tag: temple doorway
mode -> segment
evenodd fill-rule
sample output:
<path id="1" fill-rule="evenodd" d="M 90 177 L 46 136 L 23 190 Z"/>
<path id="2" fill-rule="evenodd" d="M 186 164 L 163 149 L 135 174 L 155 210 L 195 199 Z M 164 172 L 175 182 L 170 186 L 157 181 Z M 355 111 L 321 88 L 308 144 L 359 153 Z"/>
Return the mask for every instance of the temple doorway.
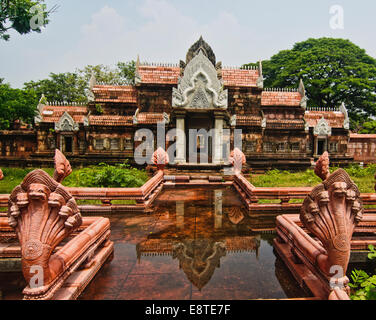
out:
<path id="1" fill-rule="evenodd" d="M 317 142 L 317 154 L 318 156 L 322 155 L 326 150 L 327 152 L 327 143 L 326 139 L 318 139 Z"/>
<path id="2" fill-rule="evenodd" d="M 188 163 L 192 163 L 205 164 L 213 162 L 213 138 L 211 135 L 211 131 L 214 127 L 214 117 L 208 112 L 203 113 L 191 113 L 187 114 L 185 121 L 186 121 L 186 158 Z"/>
<path id="3" fill-rule="evenodd" d="M 63 152 L 68 153 L 72 153 L 73 151 L 73 137 L 69 136 L 65 136 L 64 139 Z"/>

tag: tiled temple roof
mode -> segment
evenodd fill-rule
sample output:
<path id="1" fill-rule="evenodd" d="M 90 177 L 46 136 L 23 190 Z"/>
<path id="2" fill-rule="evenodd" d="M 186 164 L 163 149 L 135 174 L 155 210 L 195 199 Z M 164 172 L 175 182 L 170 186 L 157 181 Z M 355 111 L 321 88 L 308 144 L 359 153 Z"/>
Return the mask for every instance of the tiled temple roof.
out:
<path id="1" fill-rule="evenodd" d="M 133 126 L 133 117 L 131 116 L 124 116 L 108 115 L 104 115 L 96 116 L 98 115 L 93 115 L 89 117 L 89 123 L 90 125 L 111 126 Z"/>
<path id="2" fill-rule="evenodd" d="M 157 66 L 138 66 L 137 72 L 140 78 L 140 82 L 144 84 L 168 84 L 177 85 L 179 80 L 180 74 L 181 69 L 179 67 Z M 257 80 L 259 77 L 259 71 L 256 69 L 247 70 L 249 69 L 230 69 L 222 68 L 222 78 L 225 86 L 232 87 L 230 86 L 241 87 L 256 87 Z"/>
<path id="3" fill-rule="evenodd" d="M 296 107 L 300 106 L 301 101 L 303 97 L 302 97 L 300 93 L 296 91 L 264 91 L 262 92 L 262 96 L 261 105 L 264 106 L 296 106 Z"/>
<path id="4" fill-rule="evenodd" d="M 163 121 L 164 119 L 163 114 L 161 113 L 139 113 L 137 117 L 137 120 L 139 124 L 156 124 Z"/>
<path id="5" fill-rule="evenodd" d="M 124 86 L 102 85 L 95 85 L 92 90 L 95 96 L 95 102 L 113 102 L 126 103 L 130 103 L 137 104 L 137 92 L 134 86 Z"/>
<path id="6" fill-rule="evenodd" d="M 225 86 L 229 86 L 229 87 L 233 86 L 238 87 L 256 87 L 257 85 L 257 81 L 259 77 L 259 71 L 254 69 L 249 70 L 237 69 L 222 69 L 222 78 Z"/>
<path id="7" fill-rule="evenodd" d="M 344 125 L 345 116 L 342 112 L 334 111 L 306 111 L 305 116 L 304 115 L 305 120 L 309 126 L 310 127 L 315 127 L 320 119 L 324 117 L 324 118 L 328 123 L 330 127 L 335 128 L 342 128 Z"/>
<path id="8" fill-rule="evenodd" d="M 152 66 L 138 66 L 137 72 L 140 77 L 141 83 L 148 84 L 178 84 L 178 79 L 180 75 L 180 67 L 174 67 Z"/>
<path id="9" fill-rule="evenodd" d="M 47 105 L 43 107 L 42 116 L 42 121 L 48 123 L 54 123 L 59 121 L 62 116 L 65 112 L 68 112 L 69 114 L 73 119 L 76 123 L 83 123 L 85 117 L 87 113 L 87 107 L 85 106 L 75 106 L 71 105 L 59 106 L 53 106 Z"/>

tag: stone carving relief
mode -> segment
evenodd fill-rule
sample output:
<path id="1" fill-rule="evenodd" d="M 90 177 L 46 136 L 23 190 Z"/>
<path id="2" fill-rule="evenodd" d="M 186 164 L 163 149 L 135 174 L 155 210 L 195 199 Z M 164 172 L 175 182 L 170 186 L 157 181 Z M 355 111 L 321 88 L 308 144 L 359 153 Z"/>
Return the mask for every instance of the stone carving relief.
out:
<path id="1" fill-rule="evenodd" d="M 319 177 L 325 179 L 322 184 L 314 188 L 310 195 L 305 199 L 301 211 L 300 218 L 304 226 L 315 236 L 319 239 L 317 256 L 316 261 L 317 267 L 328 281 L 334 274 L 333 267 L 342 269 L 343 278 L 337 279 L 339 283 L 343 283 L 343 289 L 347 291 L 348 278 L 345 276 L 350 258 L 351 240 L 355 227 L 362 219 L 364 210 L 360 196 L 360 192 L 345 170 L 339 169 L 330 176 L 327 170 L 327 160 L 323 159 L 319 164 L 322 168 L 317 170 L 317 172 L 325 173 Z M 327 155 L 323 155 L 324 159 Z"/>
<path id="2" fill-rule="evenodd" d="M 191 109 L 217 109 L 215 108 L 227 109 L 228 105 L 228 91 L 223 89 L 223 85 L 217 76 L 217 71 L 211 61 L 204 55 L 203 51 L 200 51 L 186 66 L 183 77 L 179 79 L 178 89 L 173 88 L 173 92 L 172 103 L 173 107 L 179 107 Z"/>
<path id="3" fill-rule="evenodd" d="M 327 122 L 323 116 L 318 122 L 316 126 L 315 128 L 314 126 L 314 135 L 317 136 L 331 136 L 332 132 L 332 129 Z"/>
<path id="4" fill-rule="evenodd" d="M 13 190 L 9 200 L 8 215 L 9 225 L 15 229 L 21 246 L 22 258 L 22 270 L 26 281 L 29 284 L 35 272 L 35 267 L 41 268 L 42 282 L 38 283 L 38 287 L 30 290 L 35 290 L 41 295 L 45 294 L 50 288 L 54 281 L 64 270 L 63 260 L 58 256 L 53 254 L 56 247 L 77 228 L 81 225 L 82 221 L 80 213 L 76 203 L 74 199 L 61 184 L 53 179 L 44 170 L 35 170 L 26 176 L 23 182 Z M 56 161 L 56 171 L 55 175 L 60 182 L 69 172 L 70 167 L 65 163 L 63 168 L 63 162 L 58 152 L 57 154 Z"/>
<path id="5" fill-rule="evenodd" d="M 65 112 L 57 123 L 55 123 L 55 131 L 61 131 L 66 132 L 77 131 L 79 130 L 79 126 L 73 119 L 69 114 L 68 112 Z"/>

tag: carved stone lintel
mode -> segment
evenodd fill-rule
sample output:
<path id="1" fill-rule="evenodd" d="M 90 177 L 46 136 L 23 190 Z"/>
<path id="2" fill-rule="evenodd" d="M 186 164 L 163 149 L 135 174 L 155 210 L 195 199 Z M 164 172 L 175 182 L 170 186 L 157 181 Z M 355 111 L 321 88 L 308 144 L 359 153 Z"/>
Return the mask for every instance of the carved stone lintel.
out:
<path id="1" fill-rule="evenodd" d="M 57 123 L 55 123 L 55 130 L 58 131 L 67 131 L 65 132 L 77 131 L 79 130 L 79 126 L 70 115 L 68 112 L 65 112 Z"/>
<path id="2" fill-rule="evenodd" d="M 315 136 L 331 136 L 332 132 L 332 129 L 327 122 L 323 116 L 318 122 L 313 132 Z"/>
<path id="3" fill-rule="evenodd" d="M 217 71 L 214 66 L 204 54 L 201 50 L 187 65 L 185 68 L 184 75 L 179 81 L 178 88 L 173 88 L 172 101 L 172 107 L 178 108 L 176 107 L 195 109 L 227 109 L 228 105 L 228 91 L 223 89 L 223 84 L 218 78 Z"/>

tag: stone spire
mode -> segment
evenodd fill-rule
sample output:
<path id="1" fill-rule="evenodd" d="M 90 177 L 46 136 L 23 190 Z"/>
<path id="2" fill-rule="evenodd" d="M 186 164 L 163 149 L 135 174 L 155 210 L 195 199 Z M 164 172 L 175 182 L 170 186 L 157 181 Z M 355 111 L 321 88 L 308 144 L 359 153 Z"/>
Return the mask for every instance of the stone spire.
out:
<path id="1" fill-rule="evenodd" d="M 202 36 L 200 36 L 199 40 L 192 45 L 188 51 L 186 57 L 186 64 L 188 64 L 201 50 L 207 58 L 211 61 L 214 66 L 216 66 L 216 57 L 212 49 L 204 40 Z"/>

